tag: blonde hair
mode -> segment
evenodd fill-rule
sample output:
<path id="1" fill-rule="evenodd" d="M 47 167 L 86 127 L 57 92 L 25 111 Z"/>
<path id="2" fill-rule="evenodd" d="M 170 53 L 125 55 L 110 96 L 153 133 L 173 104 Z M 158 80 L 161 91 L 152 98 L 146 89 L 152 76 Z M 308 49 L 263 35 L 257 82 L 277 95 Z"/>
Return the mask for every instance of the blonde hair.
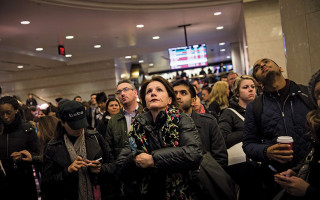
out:
<path id="1" fill-rule="evenodd" d="M 221 107 L 225 106 L 228 107 L 229 105 L 227 90 L 228 90 L 228 83 L 224 81 L 219 81 L 215 83 L 210 94 L 210 100 L 209 104 L 210 104 L 214 101 L 216 101 L 219 105 Z"/>
<path id="2" fill-rule="evenodd" d="M 248 75 L 243 75 L 238 77 L 234 80 L 233 87 L 232 86 L 233 90 L 234 96 L 239 97 L 240 91 L 240 86 L 242 81 L 245 80 L 252 80 L 255 86 L 256 89 L 257 87 L 256 83 L 253 77 Z"/>

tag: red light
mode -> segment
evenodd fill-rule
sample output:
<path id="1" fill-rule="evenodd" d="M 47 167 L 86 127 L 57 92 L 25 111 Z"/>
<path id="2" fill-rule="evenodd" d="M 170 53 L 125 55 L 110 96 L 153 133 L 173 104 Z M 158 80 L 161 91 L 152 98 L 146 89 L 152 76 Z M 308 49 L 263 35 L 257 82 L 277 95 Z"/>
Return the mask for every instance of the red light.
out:
<path id="1" fill-rule="evenodd" d="M 61 55 L 65 56 L 65 49 L 63 45 L 59 45 L 58 47 L 58 51 L 59 55 Z"/>

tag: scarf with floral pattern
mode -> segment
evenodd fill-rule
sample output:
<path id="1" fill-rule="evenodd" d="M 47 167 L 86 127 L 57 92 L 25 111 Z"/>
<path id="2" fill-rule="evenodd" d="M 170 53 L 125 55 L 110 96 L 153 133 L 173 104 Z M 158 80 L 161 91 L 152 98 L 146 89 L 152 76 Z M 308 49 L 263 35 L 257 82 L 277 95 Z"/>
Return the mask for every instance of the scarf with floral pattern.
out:
<path id="1" fill-rule="evenodd" d="M 163 124 L 160 128 L 158 133 L 162 133 L 162 139 L 163 143 L 161 148 L 172 147 L 178 147 L 180 137 L 179 132 L 180 112 L 178 108 L 174 106 L 170 106 L 164 113 L 159 113 L 155 124 Z M 166 199 L 192 199 L 190 195 L 189 188 L 187 182 L 187 177 L 180 173 L 168 173 L 166 180 Z M 148 134 L 145 132 L 150 131 L 146 128 L 145 123 L 135 119 L 132 124 L 131 130 L 129 133 L 129 140 L 130 146 L 132 151 L 141 150 L 145 152 L 150 154 L 152 151 L 148 142 Z M 141 184 L 141 193 L 147 193 L 148 183 L 148 178 L 144 178 Z M 160 114 L 164 114 L 167 116 L 163 117 L 166 121 L 161 122 L 161 116 L 158 122 L 158 118 Z"/>

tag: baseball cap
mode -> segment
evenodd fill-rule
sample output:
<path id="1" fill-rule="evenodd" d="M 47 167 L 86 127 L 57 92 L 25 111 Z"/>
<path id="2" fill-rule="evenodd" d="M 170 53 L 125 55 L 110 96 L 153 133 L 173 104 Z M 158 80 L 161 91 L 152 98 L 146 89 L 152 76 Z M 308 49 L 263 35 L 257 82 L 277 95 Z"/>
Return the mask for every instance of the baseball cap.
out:
<path id="1" fill-rule="evenodd" d="M 71 129 L 76 130 L 83 128 L 87 128 L 88 127 L 88 123 L 86 117 L 85 111 L 85 107 L 79 102 L 72 100 L 67 100 L 62 104 L 58 106 L 58 117 L 62 120 L 67 122 Z"/>

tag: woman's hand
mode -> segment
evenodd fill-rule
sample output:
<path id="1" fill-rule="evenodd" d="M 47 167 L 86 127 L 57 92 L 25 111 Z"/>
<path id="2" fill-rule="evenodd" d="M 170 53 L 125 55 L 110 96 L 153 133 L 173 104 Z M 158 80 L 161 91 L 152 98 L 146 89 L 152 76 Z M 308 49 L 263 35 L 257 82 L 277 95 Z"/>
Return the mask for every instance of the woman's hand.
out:
<path id="1" fill-rule="evenodd" d="M 152 155 L 146 153 L 142 153 L 138 155 L 137 154 L 135 162 L 141 167 L 144 168 L 150 167 L 154 167 L 154 161 Z"/>
<path id="2" fill-rule="evenodd" d="M 68 172 L 70 173 L 79 171 L 80 168 L 88 166 L 87 165 L 87 163 L 83 161 L 81 156 L 78 156 L 74 162 L 68 167 Z"/>
<path id="3" fill-rule="evenodd" d="M 99 160 L 86 160 L 87 164 L 87 165 L 90 169 L 91 172 L 96 174 L 100 173 L 102 164 L 101 164 Z"/>
<path id="4" fill-rule="evenodd" d="M 26 150 L 22 150 L 24 151 L 20 151 L 21 155 L 21 158 L 23 161 L 32 162 L 32 156 L 30 152 Z"/>
<path id="5" fill-rule="evenodd" d="M 276 182 L 281 185 L 282 188 L 286 190 L 286 192 L 293 196 L 297 196 L 301 197 L 304 196 L 310 184 L 305 181 L 299 177 L 293 176 L 288 177 L 280 174 L 276 174 L 275 177 L 275 182 Z"/>
<path id="6" fill-rule="evenodd" d="M 278 161 L 278 162 L 283 164 L 288 162 L 292 160 L 293 156 L 293 152 L 294 151 L 290 150 L 290 145 L 286 144 L 275 144 L 267 148 L 267 156 L 268 158 L 273 160 Z"/>
<path id="7" fill-rule="evenodd" d="M 13 152 L 10 156 L 10 158 L 11 156 L 14 161 L 22 160 L 22 159 L 24 156 L 25 155 L 20 152 Z"/>
<path id="8" fill-rule="evenodd" d="M 289 169 L 288 170 L 280 173 L 280 176 L 287 176 L 285 177 L 297 176 L 297 175 L 293 170 Z"/>

